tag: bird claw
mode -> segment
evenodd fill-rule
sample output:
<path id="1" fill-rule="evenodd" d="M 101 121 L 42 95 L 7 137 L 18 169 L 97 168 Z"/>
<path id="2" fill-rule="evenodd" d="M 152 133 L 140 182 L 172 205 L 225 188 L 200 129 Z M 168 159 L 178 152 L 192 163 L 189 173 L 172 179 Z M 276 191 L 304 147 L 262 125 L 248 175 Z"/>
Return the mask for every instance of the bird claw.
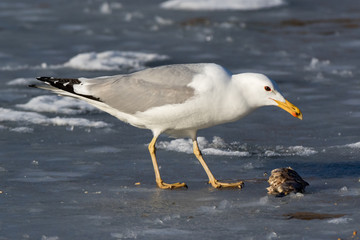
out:
<path id="1" fill-rule="evenodd" d="M 215 188 L 237 188 L 242 189 L 244 185 L 244 182 L 242 181 L 231 183 L 220 182 L 216 180 L 212 181 L 209 181 L 210 184 Z"/>
<path id="2" fill-rule="evenodd" d="M 173 183 L 171 184 L 165 183 L 162 181 L 158 182 L 157 181 L 157 186 L 162 189 L 174 189 L 181 188 L 183 187 L 187 189 L 189 187 L 184 183 Z"/>

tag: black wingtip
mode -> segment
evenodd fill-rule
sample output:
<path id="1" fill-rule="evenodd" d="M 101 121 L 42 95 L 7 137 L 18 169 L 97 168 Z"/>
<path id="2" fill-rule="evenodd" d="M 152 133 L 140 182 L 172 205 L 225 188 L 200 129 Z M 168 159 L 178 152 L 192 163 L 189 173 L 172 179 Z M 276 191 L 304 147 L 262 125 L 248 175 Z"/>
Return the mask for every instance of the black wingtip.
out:
<path id="1" fill-rule="evenodd" d="M 37 80 L 43 81 L 47 81 L 53 79 L 53 77 L 36 77 Z"/>

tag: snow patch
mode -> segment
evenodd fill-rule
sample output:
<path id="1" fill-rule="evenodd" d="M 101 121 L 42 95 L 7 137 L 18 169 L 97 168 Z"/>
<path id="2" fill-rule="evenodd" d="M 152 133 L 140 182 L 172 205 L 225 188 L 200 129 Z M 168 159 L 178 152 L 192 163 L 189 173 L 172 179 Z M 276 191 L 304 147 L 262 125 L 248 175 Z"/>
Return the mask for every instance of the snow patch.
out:
<path id="1" fill-rule="evenodd" d="M 42 95 L 44 96 L 39 96 L 32 99 L 26 104 L 21 104 L 15 105 L 24 110 L 29 110 L 37 112 L 47 112 L 61 114 L 79 114 L 89 112 L 97 109 L 86 102 L 67 97 L 62 97 L 54 95 Z"/>
<path id="2" fill-rule="evenodd" d="M 32 66 L 28 65 L 14 65 L 0 66 L 0 70 L 5 71 L 14 71 L 30 69 L 38 70 L 41 69 L 51 69 L 72 68 L 82 70 L 91 70 L 89 71 L 102 70 L 108 71 L 115 70 L 119 70 L 134 71 L 144 69 L 148 63 L 158 61 L 162 61 L 170 58 L 167 56 L 154 53 L 149 53 L 130 51 L 109 51 L 99 52 L 89 52 L 81 53 L 71 58 L 70 60 L 63 64 L 59 64 L 51 65 L 53 64 L 42 63 L 39 65 Z M 20 82 L 22 80 L 17 80 Z"/>
<path id="3" fill-rule="evenodd" d="M 264 152 L 264 156 L 269 157 L 288 156 L 309 156 L 317 153 L 317 151 L 310 147 L 298 146 L 291 146 L 287 147 L 281 146 L 276 146 L 276 149 L 274 150 L 267 150 Z"/>
<path id="4" fill-rule="evenodd" d="M 18 127 L 14 128 L 10 128 L 10 131 L 20 133 L 31 133 L 35 130 L 33 128 L 27 127 Z"/>
<path id="5" fill-rule="evenodd" d="M 344 145 L 345 147 L 356 148 L 360 148 L 360 142 L 355 142 L 357 143 L 348 144 Z"/>
<path id="6" fill-rule="evenodd" d="M 28 85 L 34 83 L 35 83 L 35 79 L 33 78 L 17 78 L 7 82 L 6 84 L 10 86 L 23 86 Z"/>
<path id="7" fill-rule="evenodd" d="M 337 224 L 345 224 L 352 220 L 351 218 L 341 217 L 339 218 L 331 219 L 327 221 L 328 223 Z"/>
<path id="8" fill-rule="evenodd" d="M 160 7 L 165 9 L 188 10 L 256 10 L 269 8 L 281 6 L 286 3 L 282 0 L 220 0 L 222 1 L 216 0 L 199 0 L 195 1 L 191 0 L 169 0 L 162 3 L 161 2 Z"/>
<path id="9" fill-rule="evenodd" d="M 287 149 L 289 149 L 289 151 L 295 155 L 302 156 L 309 156 L 317 153 L 317 151 L 312 148 L 308 147 L 300 146 L 291 146 Z"/>
<path id="10" fill-rule="evenodd" d="M 136 70 L 143 69 L 147 63 L 155 61 L 159 61 L 168 59 L 169 57 L 165 55 L 161 55 L 153 53 L 148 53 L 128 51 L 107 51 L 98 53 L 95 52 L 81 53 L 75 56 L 63 65 L 67 67 L 83 70 L 114 70 L 127 69 Z"/>
<path id="11" fill-rule="evenodd" d="M 218 148 L 225 148 L 225 142 L 219 137 L 214 137 L 212 142 L 210 143 L 203 137 L 198 137 L 197 139 L 199 147 L 202 153 L 206 155 L 227 156 L 237 156 L 242 157 L 251 155 L 247 152 L 233 151 L 226 149 L 226 150 Z M 182 152 L 190 154 L 194 153 L 193 152 L 193 144 L 191 139 L 176 139 L 169 141 L 161 141 L 157 143 L 157 148 L 171 151 Z"/>
<path id="12" fill-rule="evenodd" d="M 199 137 L 197 138 L 200 150 L 204 155 L 227 156 L 246 157 L 256 155 L 268 157 L 291 156 L 309 156 L 318 153 L 316 150 L 310 147 L 298 146 L 291 146 L 287 147 L 281 146 L 276 146 L 275 149 L 265 149 L 261 146 L 257 146 L 258 149 L 251 149 L 253 148 L 246 145 L 240 145 L 236 142 L 229 144 L 225 143 L 223 139 L 219 137 L 215 136 L 211 142 L 207 141 L 207 139 L 203 137 Z M 158 142 L 156 146 L 160 149 L 164 149 L 170 151 L 182 152 L 190 154 L 194 153 L 193 152 L 193 144 L 191 139 L 176 139 L 169 141 L 162 141 Z M 253 166 L 245 166 L 245 168 L 253 168 Z"/>
<path id="13" fill-rule="evenodd" d="M 109 127 L 111 125 L 102 121 L 91 121 L 86 119 L 80 118 L 63 118 L 59 117 L 49 118 L 41 114 L 33 112 L 18 111 L 4 108 L 0 108 L 0 122 L 8 121 L 13 122 L 23 122 L 33 124 L 45 125 L 66 126 L 92 127 L 97 128 Z"/>
<path id="14" fill-rule="evenodd" d="M 312 71 L 316 70 L 320 70 L 324 68 L 329 66 L 330 65 L 330 61 L 328 60 L 320 60 L 316 58 L 312 58 L 309 65 L 305 67 L 305 70 Z"/>

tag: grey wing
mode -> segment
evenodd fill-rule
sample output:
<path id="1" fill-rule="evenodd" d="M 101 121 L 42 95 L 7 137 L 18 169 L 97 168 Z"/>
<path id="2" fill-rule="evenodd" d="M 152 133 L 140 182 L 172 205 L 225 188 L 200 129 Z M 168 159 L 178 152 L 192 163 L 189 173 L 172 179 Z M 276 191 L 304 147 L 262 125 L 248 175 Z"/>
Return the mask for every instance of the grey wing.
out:
<path id="1" fill-rule="evenodd" d="M 200 72 L 202 68 L 201 64 L 187 64 L 185 65 L 172 65 L 148 69 L 128 75 L 119 75 L 111 77 L 91 79 L 87 80 L 83 85 L 79 85 L 75 88 L 75 92 L 86 95 L 90 95 L 105 103 L 113 108 L 125 113 L 132 114 L 139 111 L 141 112 L 151 108 L 169 104 L 177 104 L 182 103 L 194 96 L 195 92 L 193 88 L 186 86 L 192 81 L 194 76 Z"/>
<path id="2" fill-rule="evenodd" d="M 170 104 L 176 104 L 184 102 L 194 95 L 194 89 L 184 86 L 172 86 L 148 82 L 141 79 L 136 79 L 127 77 L 123 77 L 115 80 L 105 80 L 101 83 L 92 85 L 87 87 L 88 94 L 98 99 L 113 108 L 125 113 L 132 114 L 139 111 L 142 112 L 154 107 Z"/>

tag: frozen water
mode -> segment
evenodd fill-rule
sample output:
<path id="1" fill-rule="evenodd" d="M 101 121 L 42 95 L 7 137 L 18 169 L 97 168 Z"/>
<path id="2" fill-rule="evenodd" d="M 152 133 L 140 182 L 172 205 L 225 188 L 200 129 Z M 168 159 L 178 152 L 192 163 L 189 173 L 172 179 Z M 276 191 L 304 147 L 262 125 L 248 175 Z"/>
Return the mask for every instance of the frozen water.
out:
<path id="1" fill-rule="evenodd" d="M 360 25 L 356 0 L 343 0 L 340 5 L 336 0 L 271 1 L 181 1 L 194 6 L 194 10 L 178 9 L 177 1 L 153 0 L 121 1 L 51 1 L 1 0 L 0 8 L 0 239 L 247 239 L 357 239 L 353 231 L 359 232 L 360 191 L 359 70 Z M 218 179 L 228 181 L 245 180 L 244 189 L 212 189 L 207 183 L 207 177 L 192 152 L 192 143 L 187 139 L 173 139 L 162 136 L 157 144 L 160 171 L 165 182 L 187 182 L 188 190 L 163 191 L 156 188 L 153 169 L 147 146 L 152 136 L 151 132 L 134 128 L 86 104 L 73 99 L 60 97 L 26 86 L 35 83 L 37 76 L 75 77 L 92 77 L 128 73 L 151 66 L 190 62 L 215 62 L 223 65 L 233 72 L 253 71 L 267 74 L 278 83 L 286 98 L 303 111 L 304 121 L 299 121 L 277 107 L 262 108 L 240 121 L 199 131 L 199 142 L 208 166 Z M 303 193 L 291 194 L 282 198 L 267 195 L 267 179 L 272 169 L 291 166 L 310 184 Z M 293 217 L 301 214 L 309 216 L 309 221 Z M 242 10 L 238 12 L 238 4 L 242 4 Z M 165 2 L 173 7 L 164 7 Z"/>

